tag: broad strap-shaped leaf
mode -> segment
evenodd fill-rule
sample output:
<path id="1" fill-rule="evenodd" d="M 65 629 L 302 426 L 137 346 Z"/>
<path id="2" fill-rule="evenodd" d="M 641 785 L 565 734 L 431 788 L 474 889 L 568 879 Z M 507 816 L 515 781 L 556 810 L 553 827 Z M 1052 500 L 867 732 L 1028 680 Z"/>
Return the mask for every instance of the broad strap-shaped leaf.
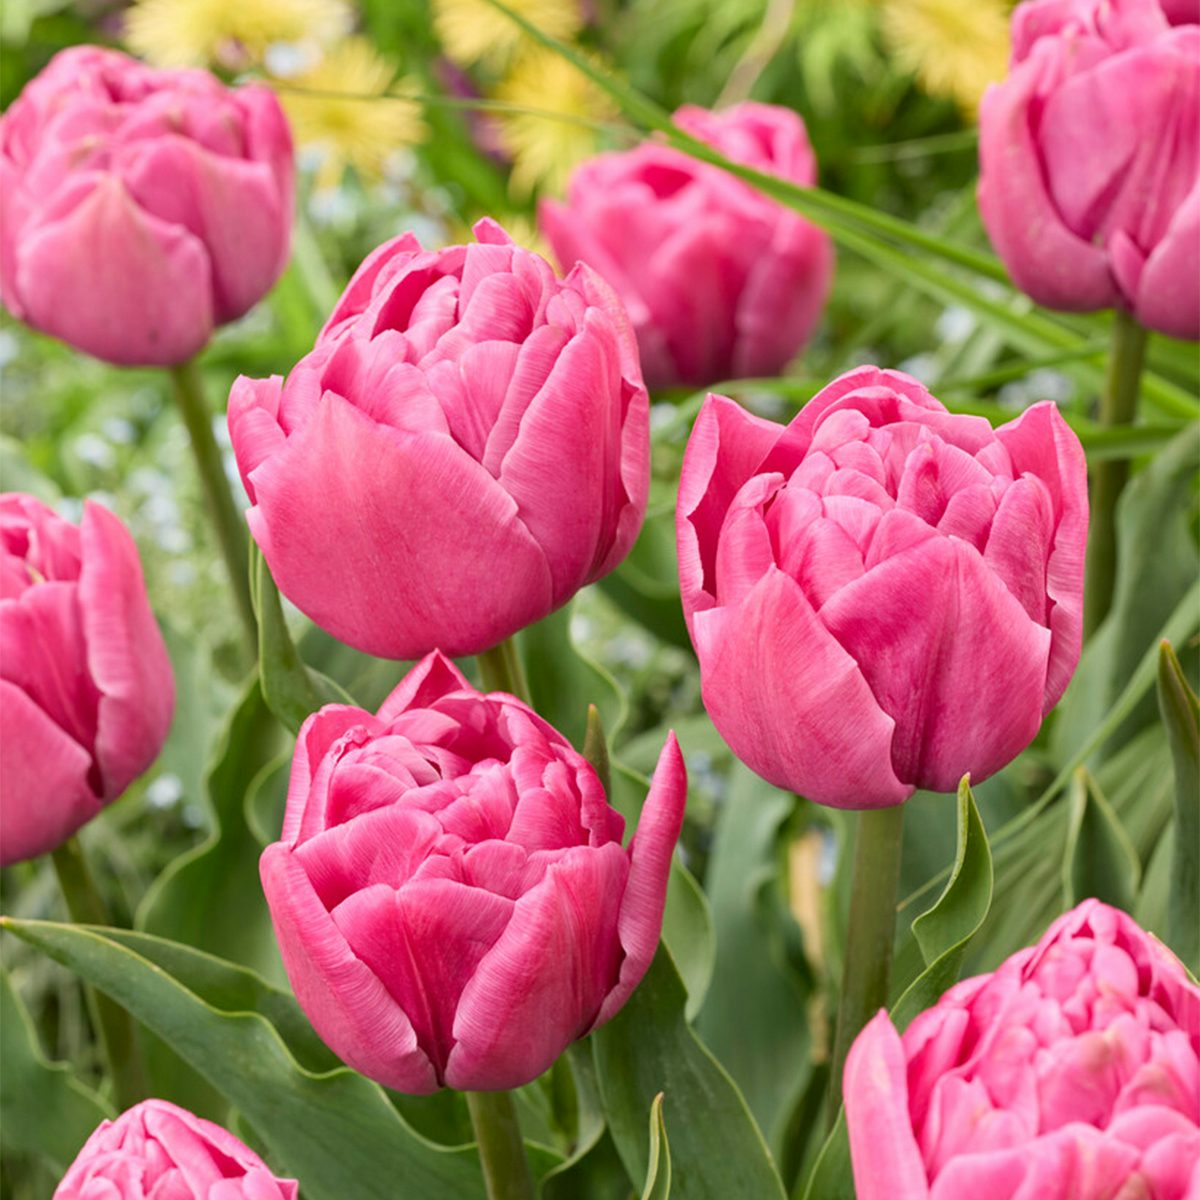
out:
<path id="1" fill-rule="evenodd" d="M 673 1165 L 671 1187 L 673 1200 L 723 1200 L 743 1196 L 763 1200 L 783 1200 L 784 1189 L 765 1142 L 734 1082 L 688 1026 L 684 1016 L 686 992 L 669 951 L 661 944 L 649 971 L 623 1010 L 591 1037 L 604 1108 L 612 1137 L 631 1179 L 646 1179 L 650 1161 L 650 1140 L 646 1120 L 656 1095 L 664 1095 L 664 1121 L 671 1140 Z"/>
<path id="2" fill-rule="evenodd" d="M 396 1196 L 437 1197 L 447 1200 L 482 1200 L 485 1189 L 474 1149 L 447 1150 L 424 1140 L 407 1125 L 379 1087 L 344 1067 L 320 1074 L 303 1069 L 266 1015 L 243 1007 L 244 997 L 222 994 L 203 998 L 150 959 L 123 944 L 110 929 L 3 919 L 3 926 L 59 961 L 128 1009 L 238 1108 L 266 1146 L 270 1159 L 279 1169 L 298 1179 L 304 1200 L 395 1200 Z M 157 948 L 158 957 L 178 954 L 178 964 L 199 969 L 186 952 Z M 208 968 L 213 979 L 222 974 L 218 968 Z"/>
<path id="3" fill-rule="evenodd" d="M 1094 897 L 1125 911 L 1132 911 L 1137 896 L 1141 873 L 1141 865 L 1136 851 L 1119 818 L 1086 767 L 1079 767 L 1068 791 L 1068 820 L 1062 867 L 1063 908 L 1071 908 L 1085 898 Z"/>
<path id="4" fill-rule="evenodd" d="M 1200 973 L 1200 702 L 1187 681 L 1178 658 L 1169 642 L 1163 640 L 1160 651 L 1158 682 L 1158 701 L 1169 743 L 1174 771 L 1174 824 L 1167 911 L 1166 940 L 1193 974 Z"/>
<path id="5" fill-rule="evenodd" d="M 74 1075 L 67 1065 L 46 1060 L 35 1027 L 6 970 L 0 967 L 0 1141 L 5 1151 L 41 1156 L 59 1173 L 68 1167 L 99 1122 L 117 1116 L 109 1103 Z"/>
<path id="6" fill-rule="evenodd" d="M 663 1113 L 663 1094 L 659 1093 L 652 1102 L 649 1120 L 649 1161 L 645 1183 L 641 1195 L 641 1200 L 668 1200 L 671 1192 L 671 1164 L 670 1151 Z"/>

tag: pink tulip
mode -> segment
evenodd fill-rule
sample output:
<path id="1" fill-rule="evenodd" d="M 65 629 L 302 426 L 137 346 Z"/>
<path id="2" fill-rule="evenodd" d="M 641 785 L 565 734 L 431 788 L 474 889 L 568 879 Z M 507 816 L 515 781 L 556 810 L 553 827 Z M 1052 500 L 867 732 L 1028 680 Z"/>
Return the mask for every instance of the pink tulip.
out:
<path id="1" fill-rule="evenodd" d="M 168 733 L 174 705 L 174 686 L 169 658 L 149 605 L 135 543 L 120 520 L 101 506 L 86 501 L 81 528 L 70 524 L 31 496 L 9 493 L 0 498 L 0 866 L 30 858 L 55 848 L 114 799 L 155 760 Z"/>
<path id="2" fill-rule="evenodd" d="M 1200 25 L 1171 25 L 1158 0 L 1026 0 L 1014 12 L 1012 69 L 1006 81 L 988 90 L 981 108 L 979 205 L 989 236 L 1016 284 L 1041 304 L 1065 310 L 1084 311 L 1117 306 L 1130 312 L 1145 326 L 1178 337 L 1200 339 Z M 1171 5 L 1177 20 L 1184 6 Z"/>
<path id="3" fill-rule="evenodd" d="M 807 341 L 822 311 L 832 279 L 833 253 L 829 237 L 792 211 L 720 169 L 656 142 L 647 142 L 628 152 L 603 154 L 579 167 L 570 181 L 566 204 L 544 201 L 539 212 L 540 227 L 564 269 L 582 260 L 601 272 L 624 300 L 636 329 L 647 383 L 653 388 L 682 384 L 701 386 L 734 377 L 778 374 Z M 816 183 L 816 164 L 801 118 L 789 109 L 747 101 L 718 114 L 687 105 L 674 114 L 676 123 L 732 160 L 801 185 Z"/>
<path id="4" fill-rule="evenodd" d="M 865 1027 L 849 1051 L 844 1080 L 845 1107 L 858 1200 L 1195 1200 L 1200 1190 L 1200 992 L 1176 959 L 1126 914 L 1089 899 L 1053 924 L 1039 944 L 1007 959 L 995 973 L 962 981 L 899 1035 L 884 1010 Z"/>
<path id="5" fill-rule="evenodd" d="M 540 256 L 516 246 L 496 224 L 485 220 L 476 227 L 478 244 L 425 252 L 411 233 L 385 244 L 366 258 L 310 352 L 283 381 L 238 378 L 229 401 L 229 429 L 250 502 L 249 525 L 283 594 L 335 637 L 371 654 L 414 659 L 436 647 L 455 655 L 480 652 L 563 605 L 579 588 L 610 572 L 629 551 L 644 517 L 649 475 L 648 401 L 624 310 L 607 285 L 586 266 L 560 280 Z"/>
<path id="6" fill-rule="evenodd" d="M 53 1195 L 56 1200 L 298 1200 L 297 1182 L 276 1178 L 258 1155 L 224 1129 L 166 1101 L 150 1099 L 138 1104 L 113 1121 L 104 1121 L 89 1138 Z"/>
<path id="7" fill-rule="evenodd" d="M 983 418 L 949 413 L 913 377 L 863 366 L 828 384 L 786 427 L 751 415 L 723 396 L 709 396 L 696 422 L 683 463 L 677 522 L 682 601 L 700 664 L 704 702 L 718 730 L 740 758 L 770 782 L 836 808 L 868 808 L 898 804 L 918 788 L 952 791 L 965 772 L 982 781 L 1028 745 L 1072 675 L 1080 652 L 1083 561 L 1087 527 L 1086 473 L 1082 446 L 1051 403 L 1039 403 L 996 431 Z"/>
<path id="8" fill-rule="evenodd" d="M 317 1032 L 350 1066 L 391 1088 L 420 1095 L 444 1086 L 486 1091 L 523 1085 L 545 1071 L 566 1046 L 616 1015 L 644 974 L 658 944 L 670 865 L 686 799 L 686 774 L 673 734 L 662 753 L 635 838 L 622 850 L 623 818 L 609 806 L 596 773 L 559 733 L 513 696 L 477 693 L 448 659 L 434 651 L 407 675 L 375 716 L 347 706 L 326 706 L 302 726 L 293 763 L 282 840 L 265 849 L 260 871 L 289 979 Z"/>
<path id="9" fill-rule="evenodd" d="M 57 54 L 0 119 L 0 295 L 12 315 L 97 357 L 118 364 L 178 364 L 200 351 L 217 326 L 239 317 L 263 297 L 281 273 L 289 252 L 294 170 L 290 134 L 274 93 L 259 85 L 231 89 L 199 70 L 154 70 L 116 51 L 81 45 Z"/>

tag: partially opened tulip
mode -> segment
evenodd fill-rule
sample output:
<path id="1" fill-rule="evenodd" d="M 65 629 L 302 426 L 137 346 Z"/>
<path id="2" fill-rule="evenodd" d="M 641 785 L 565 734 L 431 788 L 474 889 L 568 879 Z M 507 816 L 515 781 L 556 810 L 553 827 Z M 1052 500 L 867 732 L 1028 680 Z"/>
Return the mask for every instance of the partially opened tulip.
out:
<path id="1" fill-rule="evenodd" d="M 544 201 L 539 211 L 539 225 L 564 269 L 584 261 L 601 273 L 624 300 L 636 329 L 647 384 L 654 388 L 680 384 L 699 386 L 734 377 L 778 374 L 806 343 L 824 307 L 833 272 L 833 251 L 828 235 L 792 211 L 719 168 L 652 140 L 630 151 L 603 154 L 578 168 L 570 180 L 566 203 Z M 746 102 L 717 113 L 686 105 L 674 114 L 675 123 L 734 161 L 804 186 L 816 183 L 816 163 L 803 122 L 795 112 L 778 106 Z"/>
<path id="2" fill-rule="evenodd" d="M 237 319 L 264 296 L 281 273 L 289 254 L 294 170 L 290 134 L 275 95 L 263 86 L 227 88 L 206 71 L 153 69 L 117 51 L 79 45 L 57 54 L 0 119 L 0 295 L 12 315 L 97 357 L 118 364 L 175 365 L 189 359 L 207 343 L 215 326 Z"/>
<path id="3" fill-rule="evenodd" d="M 117 796 L 155 760 L 168 733 L 174 705 L 173 677 L 164 642 L 149 605 L 136 546 L 120 519 L 99 505 L 86 501 L 81 526 L 72 525 L 30 495 L 0 495 L 0 864 L 5 865 L 53 850 Z"/>
<path id="4" fill-rule="evenodd" d="M 1009 958 L 995 973 L 959 982 L 900 1035 L 883 1011 L 858 1036 L 846 1064 L 844 1098 L 858 1200 L 1194 1200 L 1200 1191 L 1200 991 L 1169 951 L 1120 911 L 1090 899 L 1057 921 L 1038 944 Z"/>
<path id="5" fill-rule="evenodd" d="M 229 430 L 251 506 L 248 523 L 282 592 L 319 625 L 356 648 L 385 657 L 416 658 L 437 647 L 454 656 L 481 652 L 566 603 L 578 589 L 611 571 L 630 550 L 644 516 L 649 477 L 648 402 L 626 313 L 608 285 L 583 265 L 561 280 L 540 256 L 514 245 L 493 221 L 476 226 L 477 244 L 425 252 L 410 233 L 381 246 L 361 265 L 316 342 L 286 379 L 237 380 L 229 401 Z"/>
<path id="6" fill-rule="evenodd" d="M 682 602 L 699 661 L 705 706 L 736 755 L 767 780 L 819 803 L 846 808 L 876 808 L 901 803 L 917 788 L 951 792 L 965 773 L 981 781 L 1024 749 L 1061 695 L 1078 661 L 1087 505 L 1085 461 L 1079 441 L 1051 403 L 1040 403 L 996 430 L 983 418 L 949 413 L 915 378 L 864 366 L 828 384 L 786 427 L 754 416 L 724 397 L 710 396 L 698 417 L 683 464 L 677 519 Z"/>
<path id="7" fill-rule="evenodd" d="M 987 91 L 981 109 L 979 206 L 989 236 L 1017 285 L 1041 304 L 1075 312 L 1118 306 L 1146 327 L 1177 337 L 1200 339 L 1200 25 L 1196 25 L 1195 5 L 1160 5 L 1159 0 L 1027 0 L 1014 11 L 1012 67 L 1008 79 Z M 1173 27 L 1164 8 L 1180 23 Z"/>
<path id="8" fill-rule="evenodd" d="M 297 1182 L 276 1177 L 258 1155 L 226 1130 L 166 1101 L 151 1099 L 130 1108 L 114 1121 L 104 1121 L 88 1140 L 54 1192 L 54 1200 L 298 1200 Z"/>
<path id="9" fill-rule="evenodd" d="M 420 1095 L 442 1087 L 490 1091 L 523 1085 L 545 1071 L 568 1044 L 615 1016 L 643 976 L 658 944 L 670 865 L 684 810 L 687 777 L 673 734 L 667 740 L 634 838 L 622 849 L 623 818 L 608 804 L 596 772 L 559 733 L 511 695 L 475 692 L 450 661 L 435 651 L 412 669 L 375 716 L 353 707 L 327 706 L 306 721 L 298 737 L 281 840 L 264 851 L 260 871 L 288 976 L 317 1033 L 352 1067 L 391 1088 Z"/>

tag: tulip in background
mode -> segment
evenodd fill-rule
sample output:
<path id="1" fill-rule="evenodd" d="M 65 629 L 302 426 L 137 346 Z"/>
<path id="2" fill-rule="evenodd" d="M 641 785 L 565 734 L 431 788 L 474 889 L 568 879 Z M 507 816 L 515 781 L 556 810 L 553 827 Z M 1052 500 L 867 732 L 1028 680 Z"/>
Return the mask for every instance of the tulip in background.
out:
<path id="1" fill-rule="evenodd" d="M 1144 326 L 1177 337 L 1200 339 L 1200 25 L 1184 22 L 1173 27 L 1157 0 L 1029 0 L 1014 12 L 1012 69 L 1008 78 L 985 94 L 981 110 L 979 207 L 990 238 L 1018 286 L 1043 305 L 1075 312 L 1119 306 Z M 1172 16 L 1187 17 L 1182 4 L 1171 4 Z"/>
<path id="2" fill-rule="evenodd" d="M 837 808 L 871 808 L 899 804 L 917 788 L 952 791 L 966 772 L 981 781 L 1024 750 L 1065 688 L 1078 661 L 1087 509 L 1085 462 L 1081 444 L 1051 403 L 1040 403 L 996 431 L 983 418 L 949 413 L 915 378 L 863 366 L 828 384 L 786 427 L 755 417 L 722 396 L 709 396 L 692 432 L 682 471 L 677 520 L 682 601 L 700 663 L 704 703 L 718 730 L 741 759 L 773 784 Z"/>
<path id="3" fill-rule="evenodd" d="M 958 983 L 900 1035 L 882 1011 L 856 1040 L 847 1062 L 843 1093 L 858 1200 L 1192 1200 L 1200 1194 L 1200 990 L 1190 981 L 1178 960 L 1123 912 L 1089 899 L 1054 923 L 1038 945 L 1013 955 L 995 972 Z"/>
<path id="4" fill-rule="evenodd" d="M 636 330 L 647 384 L 653 389 L 678 384 L 700 386 L 728 378 L 777 375 L 805 344 L 823 309 L 832 278 L 833 254 L 829 236 L 802 218 L 724 171 L 655 141 L 626 152 L 603 154 L 578 168 L 569 182 L 567 203 L 543 202 L 539 214 L 540 227 L 564 269 L 584 261 L 601 273 L 623 298 Z M 718 113 L 686 105 L 674 115 L 676 124 L 733 160 L 804 186 L 816 183 L 816 164 L 802 120 L 794 111 L 777 106 L 747 102 Z"/>
<path id="5" fill-rule="evenodd" d="M 518 700 L 504 693 L 479 694 L 441 653 L 433 652 L 407 675 L 375 716 L 353 707 L 327 705 L 302 726 L 293 763 L 282 840 L 265 849 L 261 876 L 289 978 L 317 1033 L 352 1067 L 391 1088 L 420 1095 L 444 1086 L 488 1091 L 524 1085 L 547 1069 L 567 1045 L 615 1015 L 643 976 L 658 944 L 670 865 L 684 810 L 687 777 L 673 734 L 666 743 L 635 836 L 626 850 L 620 844 L 624 821 L 609 805 L 594 769 L 556 731 Z"/>
<path id="6" fill-rule="evenodd" d="M 92 1134 L 55 1191 L 53 1200 L 282 1200 L 298 1200 L 297 1182 L 276 1178 L 259 1156 L 226 1130 L 166 1101 L 151 1099 L 138 1104 L 111 1122 L 105 1121 Z"/>
<path id="7" fill-rule="evenodd" d="M 228 429 L 251 505 L 249 525 L 283 594 L 332 635 L 370 654 L 414 659 L 437 647 L 454 656 L 481 652 L 564 604 L 579 588 L 613 570 L 634 543 L 644 515 L 649 478 L 648 402 L 626 313 L 606 282 L 584 265 L 560 280 L 540 256 L 514 245 L 493 221 L 476 226 L 477 244 L 425 252 L 411 233 L 380 246 L 362 263 L 309 354 L 283 380 L 238 378 L 230 398 Z"/>
<path id="8" fill-rule="evenodd" d="M 6 309 L 27 323 L 97 357 L 118 364 L 175 365 L 189 359 L 209 341 L 214 327 L 238 318 L 263 297 L 281 273 L 289 254 L 294 177 L 290 134 L 274 93 L 259 85 L 229 89 L 203 70 L 154 70 L 119 52 L 81 45 L 59 53 L 0 118 L 0 289 Z"/>
<path id="9" fill-rule="evenodd" d="M 173 676 L 163 639 L 150 609 L 137 550 L 129 532 L 115 515 L 91 501 L 85 503 L 82 524 L 76 528 L 32 496 L 11 493 L 0 496 L 0 864 L 6 865 L 53 850 L 116 797 L 155 760 L 168 733 L 174 706 Z"/>

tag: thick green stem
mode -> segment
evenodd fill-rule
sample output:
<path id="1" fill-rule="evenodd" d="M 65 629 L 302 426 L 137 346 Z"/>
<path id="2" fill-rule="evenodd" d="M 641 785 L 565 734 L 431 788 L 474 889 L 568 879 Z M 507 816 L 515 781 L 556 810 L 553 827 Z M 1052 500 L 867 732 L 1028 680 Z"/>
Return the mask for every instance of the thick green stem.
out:
<path id="1" fill-rule="evenodd" d="M 188 433 L 206 501 L 233 589 L 236 604 L 251 649 L 257 646 L 257 626 L 251 596 L 248 572 L 248 544 L 245 520 L 234 499 L 225 470 L 220 449 L 213 433 L 211 412 L 204 397 L 200 374 L 194 359 L 170 368 L 172 390 L 179 411 Z"/>
<path id="2" fill-rule="evenodd" d="M 467 1092 L 466 1097 L 477 1141 L 488 1200 L 534 1200 L 535 1192 L 513 1097 L 506 1091 L 490 1092 Z"/>
<path id="3" fill-rule="evenodd" d="M 842 1096 L 842 1078 L 846 1058 L 854 1038 L 888 999 L 900 870 L 904 805 L 897 805 L 858 813 L 848 927 L 845 942 L 843 979 L 839 1005 L 830 1083 L 830 1124 L 836 1119 Z"/>
<path id="4" fill-rule="evenodd" d="M 1084 635 L 1089 638 L 1105 618 L 1111 606 L 1115 583 L 1117 560 L 1116 535 L 1116 505 L 1130 473 L 1128 459 L 1105 459 L 1093 464 L 1090 507 L 1090 529 L 1086 565 L 1084 604 Z M 1136 415 L 1147 336 L 1147 331 L 1125 312 L 1116 311 L 1114 319 L 1105 386 L 1101 399 L 1099 421 L 1105 428 L 1132 424 Z"/>
<path id="5" fill-rule="evenodd" d="M 494 647 L 477 655 L 477 660 L 484 690 L 508 692 L 532 706 L 531 693 L 515 637 L 510 637 Z"/>
<path id="6" fill-rule="evenodd" d="M 91 1017 L 113 1080 L 115 1100 L 121 1112 L 147 1097 L 149 1092 L 133 1022 L 128 1013 L 106 995 L 85 985 L 85 993 Z M 112 921 L 106 905 L 93 880 L 79 840 L 73 836 L 52 852 L 52 860 L 69 913 L 73 921 L 82 924 L 111 925 Z"/>

